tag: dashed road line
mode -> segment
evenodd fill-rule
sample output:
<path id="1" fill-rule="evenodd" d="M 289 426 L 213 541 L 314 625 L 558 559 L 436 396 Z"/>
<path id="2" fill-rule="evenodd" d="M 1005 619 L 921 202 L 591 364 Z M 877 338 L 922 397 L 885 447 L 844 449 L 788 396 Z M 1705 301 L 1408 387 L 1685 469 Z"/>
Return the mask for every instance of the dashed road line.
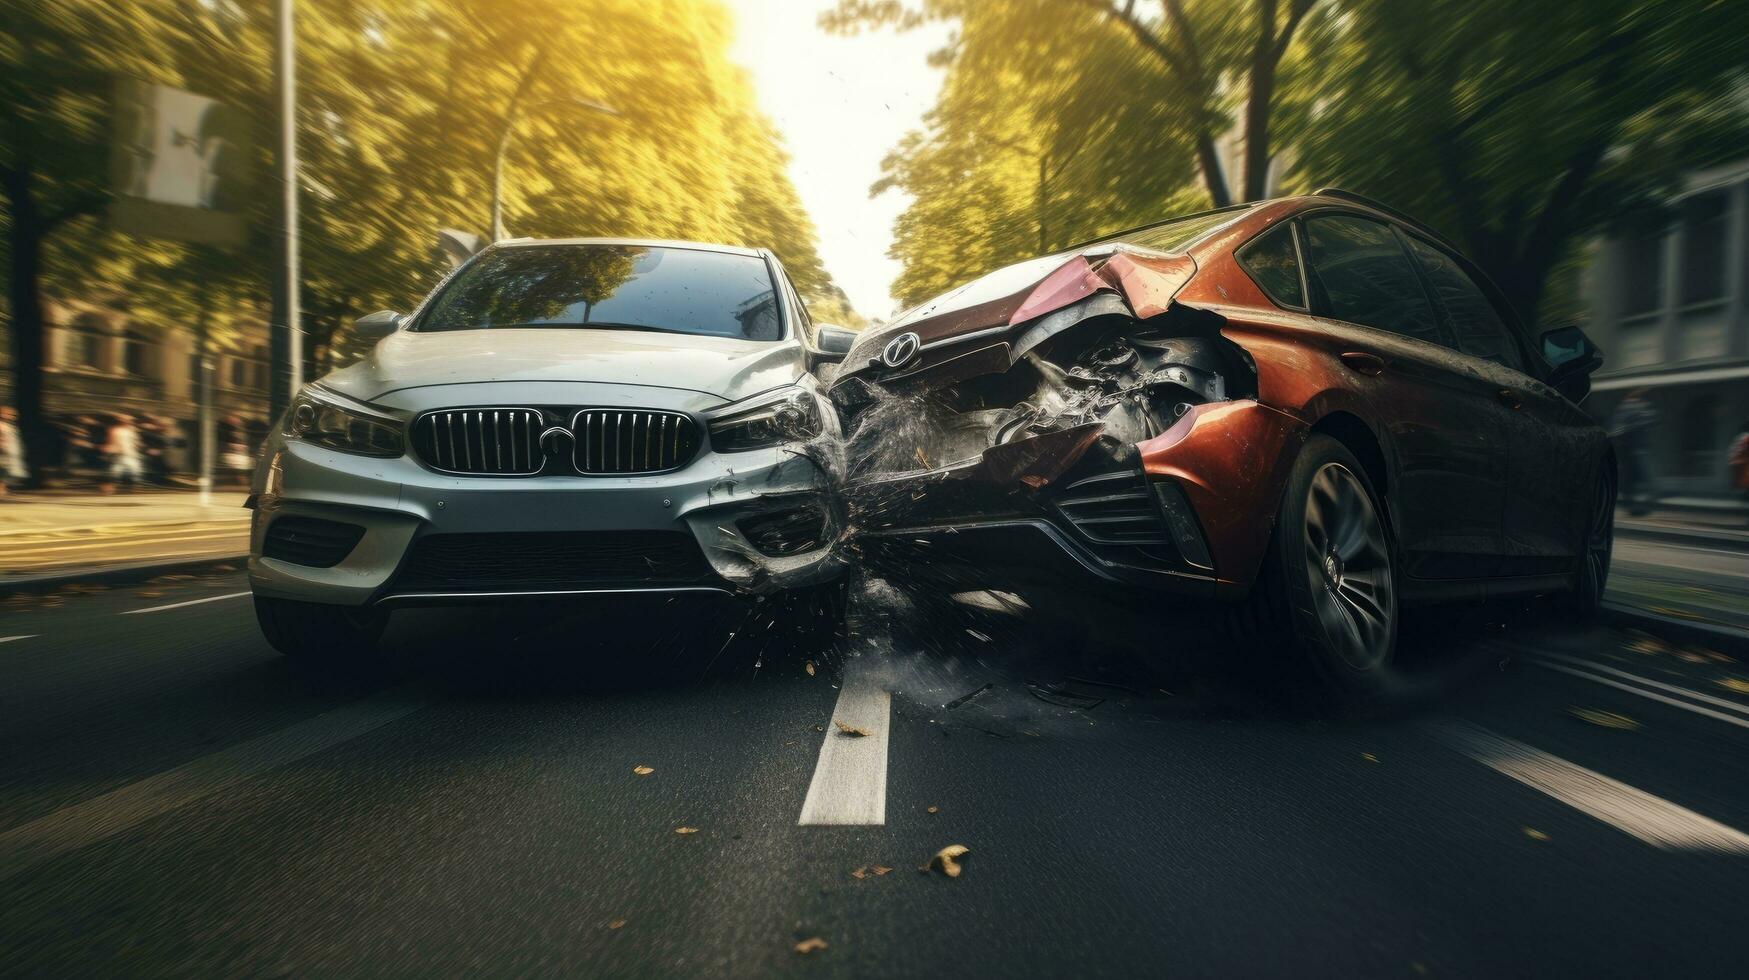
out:
<path id="1" fill-rule="evenodd" d="M 152 607 L 123 611 L 121 615 L 129 615 L 150 613 L 169 610 L 206 603 L 249 596 L 251 592 L 246 592 L 235 593 L 208 597 Z"/>
<path id="2" fill-rule="evenodd" d="M 1496 771 L 1656 847 L 1664 849 L 1749 853 L 1749 835 L 1678 805 L 1541 750 L 1468 723 L 1448 723 L 1437 726 L 1434 733 L 1451 746 Z"/>
<path id="3" fill-rule="evenodd" d="M 17 635 L 0 637 L 0 643 L 4 643 L 32 638 L 38 634 L 26 634 L 24 635 Z"/>
<path id="4" fill-rule="evenodd" d="M 425 701 L 400 692 L 385 692 L 247 741 L 53 813 L 0 834 L 0 881 L 54 858 L 114 836 L 142 822 L 233 787 L 247 779 L 363 735 L 427 706 Z"/>
<path id="5" fill-rule="evenodd" d="M 1679 686 L 1665 683 L 1586 661 L 1552 654 L 1546 654 L 1530 659 L 1536 665 L 1617 689 L 1739 727 L 1749 729 L 1749 707 Z M 1674 693 L 1707 704 L 1717 705 L 1739 714 L 1730 714 L 1608 677 L 1591 671 L 1604 671 L 1638 683 Z M 1550 657 L 1585 665 L 1589 670 L 1553 662 Z"/>
<path id="6" fill-rule="evenodd" d="M 799 825 L 877 826 L 885 824 L 891 692 L 865 672 L 857 671 L 853 662 L 846 675 L 824 737 L 814 774 L 798 821 Z M 839 724 L 867 731 L 867 735 L 857 736 L 841 731 Z"/>

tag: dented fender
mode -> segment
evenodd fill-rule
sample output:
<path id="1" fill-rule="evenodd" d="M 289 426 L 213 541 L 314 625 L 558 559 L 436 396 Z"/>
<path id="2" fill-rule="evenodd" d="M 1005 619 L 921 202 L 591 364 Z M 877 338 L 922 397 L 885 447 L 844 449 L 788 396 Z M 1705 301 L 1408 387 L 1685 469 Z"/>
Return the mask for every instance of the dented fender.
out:
<path id="1" fill-rule="evenodd" d="M 1167 432 L 1137 445 L 1146 474 L 1176 480 L 1195 509 L 1214 561 L 1218 594 L 1231 599 L 1244 594 L 1255 577 L 1269 543 L 1288 471 L 1310 431 L 1306 423 L 1297 417 L 1253 400 L 1247 399 L 1192 406 Z"/>

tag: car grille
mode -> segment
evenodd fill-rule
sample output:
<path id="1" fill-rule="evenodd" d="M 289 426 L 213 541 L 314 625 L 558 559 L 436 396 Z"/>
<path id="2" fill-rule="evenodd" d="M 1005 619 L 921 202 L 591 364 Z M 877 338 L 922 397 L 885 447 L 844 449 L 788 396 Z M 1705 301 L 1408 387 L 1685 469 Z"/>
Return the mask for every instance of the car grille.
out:
<path id="1" fill-rule="evenodd" d="M 421 416 L 414 425 L 412 439 L 414 450 L 426 463 L 437 469 L 453 473 L 492 475 L 530 475 L 540 472 L 545 461 L 539 445 L 544 420 L 538 410 L 527 408 L 481 408 L 434 411 Z"/>
<path id="2" fill-rule="evenodd" d="M 607 409 L 584 409 L 575 415 L 572 426 L 576 446 L 574 463 L 578 471 L 585 474 L 622 474 L 659 472 L 678 468 L 691 460 L 699 447 L 698 427 L 689 415 L 672 412 Z"/>
<path id="3" fill-rule="evenodd" d="M 595 532 L 510 532 L 429 534 L 416 539 L 395 583 L 396 592 L 448 592 L 531 591 L 711 583 L 713 576 L 694 538 L 688 533 L 672 531 L 603 531 Z"/>
<path id="4" fill-rule="evenodd" d="M 1122 471 L 1087 478 L 1066 486 L 1055 500 L 1055 506 L 1065 519 L 1087 540 L 1097 544 L 1126 545 L 1157 545 L 1170 543 L 1171 537 L 1141 473 L 1134 471 Z"/>
<path id="5" fill-rule="evenodd" d="M 276 519 L 269 525 L 263 540 L 262 556 L 308 567 L 325 568 L 332 567 L 343 561 L 364 535 L 364 527 L 352 524 L 299 516 L 284 516 Z"/>

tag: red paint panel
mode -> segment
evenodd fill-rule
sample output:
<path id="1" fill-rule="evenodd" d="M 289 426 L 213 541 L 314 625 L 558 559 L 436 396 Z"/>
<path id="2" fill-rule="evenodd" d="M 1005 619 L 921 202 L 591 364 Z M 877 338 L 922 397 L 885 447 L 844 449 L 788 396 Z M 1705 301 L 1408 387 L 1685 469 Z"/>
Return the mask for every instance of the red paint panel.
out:
<path id="1" fill-rule="evenodd" d="M 1008 321 L 1011 326 L 1070 305 L 1108 286 L 1094 271 L 1085 257 L 1077 255 L 1067 261 L 1038 284 L 1019 307 L 1014 310 Z"/>
<path id="2" fill-rule="evenodd" d="M 1195 509 L 1210 548 L 1219 587 L 1227 594 L 1243 593 L 1254 578 L 1268 544 L 1288 468 L 1306 438 L 1307 426 L 1295 417 L 1251 400 L 1210 403 L 1192 408 L 1166 433 L 1138 445 L 1146 473 L 1176 479 Z"/>
<path id="3" fill-rule="evenodd" d="M 1123 295 L 1138 319 L 1148 319 L 1165 312 L 1175 296 L 1197 271 L 1196 261 L 1185 255 L 1148 254 L 1118 250 L 1107 260 L 1100 270 L 1101 277 L 1116 286 Z"/>

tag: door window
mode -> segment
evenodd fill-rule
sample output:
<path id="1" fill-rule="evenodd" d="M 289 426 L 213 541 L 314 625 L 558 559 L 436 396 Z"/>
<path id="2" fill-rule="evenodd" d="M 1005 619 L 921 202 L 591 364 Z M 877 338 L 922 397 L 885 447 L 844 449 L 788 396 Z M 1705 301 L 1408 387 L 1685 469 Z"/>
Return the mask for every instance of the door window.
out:
<path id="1" fill-rule="evenodd" d="M 1306 306 L 1300 271 L 1298 253 L 1293 237 L 1293 229 L 1290 223 L 1284 222 L 1274 229 L 1258 237 L 1241 249 L 1238 255 L 1241 265 L 1267 296 L 1279 306 L 1302 309 Z"/>
<path id="2" fill-rule="evenodd" d="M 1414 267 L 1394 232 L 1384 223 L 1349 215 L 1316 216 L 1305 222 L 1308 253 L 1308 274 L 1322 313 L 1338 319 L 1385 330 L 1428 342 L 1448 346 Z"/>
<path id="3" fill-rule="evenodd" d="M 1523 356 L 1508 324 L 1487 295 L 1450 255 L 1413 236 L 1406 236 L 1415 255 L 1427 276 L 1433 294 L 1454 336 L 1458 349 L 1470 355 L 1484 358 L 1521 372 L 1525 370 Z"/>

